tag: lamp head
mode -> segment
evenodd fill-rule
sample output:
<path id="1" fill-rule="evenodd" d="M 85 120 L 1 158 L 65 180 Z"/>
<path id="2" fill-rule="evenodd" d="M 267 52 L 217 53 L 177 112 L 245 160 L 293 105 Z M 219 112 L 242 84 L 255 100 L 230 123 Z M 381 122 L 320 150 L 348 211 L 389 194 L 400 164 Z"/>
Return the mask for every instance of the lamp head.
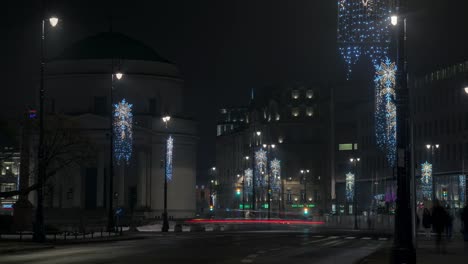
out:
<path id="1" fill-rule="evenodd" d="M 58 23 L 58 18 L 54 16 L 53 16 L 49 18 L 49 22 L 52 27 L 55 27 Z"/>
<path id="2" fill-rule="evenodd" d="M 123 75 L 123 73 L 121 72 L 116 72 L 115 75 L 118 80 L 122 79 Z"/>
<path id="3" fill-rule="evenodd" d="M 391 23 L 394 27 L 395 26 L 398 24 L 398 16 L 394 15 L 392 15 L 391 18 Z"/>

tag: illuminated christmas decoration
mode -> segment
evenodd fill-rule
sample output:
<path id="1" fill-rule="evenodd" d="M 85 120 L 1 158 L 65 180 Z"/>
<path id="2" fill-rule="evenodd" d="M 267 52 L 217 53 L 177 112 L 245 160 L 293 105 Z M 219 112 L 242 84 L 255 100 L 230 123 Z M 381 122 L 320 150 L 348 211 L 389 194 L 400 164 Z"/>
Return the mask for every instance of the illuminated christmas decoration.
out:
<path id="1" fill-rule="evenodd" d="M 358 61 L 361 56 L 368 56 L 374 64 L 383 58 L 387 56 L 388 51 L 391 40 L 391 34 L 390 29 L 391 21 L 390 16 L 394 0 L 338 0 L 338 36 L 339 52 L 345 61 L 347 69 L 348 80 L 351 74 L 353 65 Z"/>
<path id="2" fill-rule="evenodd" d="M 432 164 L 431 164 L 426 161 L 425 163 L 421 164 L 421 189 L 423 197 L 423 198 L 430 199 L 432 198 L 432 183 L 433 179 L 432 174 Z"/>
<path id="3" fill-rule="evenodd" d="M 267 153 L 264 149 L 259 149 L 255 154 L 255 164 L 256 164 L 255 168 L 256 178 L 255 176 L 257 186 L 261 186 L 265 184 L 266 182 L 267 157 Z"/>
<path id="4" fill-rule="evenodd" d="M 397 68 L 395 63 L 390 61 L 387 57 L 385 61 L 379 64 L 375 65 L 376 72 L 376 76 L 374 81 L 376 86 L 375 93 L 375 100 L 376 104 L 375 109 L 375 117 L 377 145 L 386 152 L 388 164 L 391 166 L 395 166 L 396 156 L 396 124 L 397 115 L 395 101 L 395 96 L 396 74 Z"/>
<path id="5" fill-rule="evenodd" d="M 249 168 L 244 171 L 245 178 L 245 182 L 246 186 L 250 188 L 252 185 L 253 173 L 252 169 Z"/>
<path id="6" fill-rule="evenodd" d="M 460 192 L 459 190 L 460 202 L 463 203 L 464 203 L 466 199 L 466 176 L 464 175 L 459 175 L 459 184 Z"/>
<path id="7" fill-rule="evenodd" d="M 114 146 L 114 154 L 117 162 L 119 165 L 122 160 L 128 163 L 130 159 L 132 154 L 133 138 L 133 123 L 132 104 L 130 104 L 124 99 L 117 104 L 114 104 L 114 118 L 113 122 L 114 138 L 113 142 Z"/>
<path id="8" fill-rule="evenodd" d="M 353 201 L 354 197 L 354 193 L 355 175 L 352 173 L 350 172 L 346 174 L 345 183 L 346 181 L 346 197 L 347 201 Z"/>
<path id="9" fill-rule="evenodd" d="M 172 180 L 173 172 L 173 140 L 172 136 L 169 136 L 166 143 L 166 164 L 165 171 L 168 182 Z"/>
<path id="10" fill-rule="evenodd" d="M 281 187 L 281 164 L 280 160 L 279 160 L 275 158 L 275 159 L 270 162 L 271 174 L 271 189 L 274 191 L 279 191 Z"/>

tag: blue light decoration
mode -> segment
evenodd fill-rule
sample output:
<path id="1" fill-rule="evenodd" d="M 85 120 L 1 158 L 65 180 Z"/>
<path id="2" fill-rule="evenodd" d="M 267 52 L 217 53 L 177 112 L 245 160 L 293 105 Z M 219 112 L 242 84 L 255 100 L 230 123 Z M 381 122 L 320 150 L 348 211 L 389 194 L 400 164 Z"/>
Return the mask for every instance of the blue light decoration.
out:
<path id="1" fill-rule="evenodd" d="M 281 187 L 281 164 L 280 160 L 279 160 L 275 158 L 275 159 L 270 162 L 271 180 L 271 189 L 275 192 L 276 192 L 280 191 Z"/>
<path id="2" fill-rule="evenodd" d="M 346 174 L 345 183 L 346 181 L 346 189 L 345 187 L 346 193 L 346 197 L 347 201 L 353 201 L 354 197 L 354 191 L 355 179 L 355 175 L 352 173 L 350 172 Z"/>
<path id="3" fill-rule="evenodd" d="M 122 101 L 114 105 L 114 118 L 113 122 L 114 138 L 113 142 L 114 146 L 114 154 L 117 164 L 120 164 L 124 160 L 127 164 L 130 159 L 132 154 L 133 140 L 133 120 L 132 107 L 133 105 L 128 103 L 124 98 Z"/>
<path id="4" fill-rule="evenodd" d="M 359 60 L 361 56 L 368 56 L 374 64 L 378 63 L 381 59 L 387 56 L 391 39 L 391 34 L 390 29 L 391 21 L 390 17 L 394 2 L 394 0 L 338 0 L 338 33 L 337 37 L 340 55 L 343 57 L 347 68 L 347 79 L 351 78 L 352 66 Z"/>
<path id="5" fill-rule="evenodd" d="M 249 168 L 244 171 L 245 183 L 245 185 L 247 190 L 245 191 L 250 192 L 253 185 L 252 186 L 253 174 L 253 170 Z"/>
<path id="6" fill-rule="evenodd" d="M 466 175 L 459 175 L 459 189 L 460 187 L 459 195 L 459 199 L 462 204 L 465 203 L 466 199 Z"/>
<path id="7" fill-rule="evenodd" d="M 167 181 L 171 181 L 172 180 L 173 172 L 173 140 L 172 136 L 169 136 L 166 143 L 166 161 L 165 172 L 167 179 Z"/>
<path id="8" fill-rule="evenodd" d="M 377 144 L 386 154 L 388 163 L 392 168 L 395 165 L 396 157 L 396 139 L 397 115 L 395 101 L 395 92 L 397 67 L 395 63 L 390 61 L 387 57 L 382 63 L 375 65 L 376 75 L 374 82 L 376 87 L 375 92 L 375 128 Z"/>
<path id="9" fill-rule="evenodd" d="M 263 186 L 265 184 L 266 180 L 267 159 L 267 153 L 264 149 L 259 149 L 255 154 L 255 168 L 256 178 L 255 176 L 256 181 L 256 185 L 259 187 Z"/>
<path id="10" fill-rule="evenodd" d="M 423 199 L 430 200 L 432 199 L 432 183 L 433 179 L 432 174 L 432 164 L 426 161 L 425 163 L 421 164 L 421 188 Z"/>

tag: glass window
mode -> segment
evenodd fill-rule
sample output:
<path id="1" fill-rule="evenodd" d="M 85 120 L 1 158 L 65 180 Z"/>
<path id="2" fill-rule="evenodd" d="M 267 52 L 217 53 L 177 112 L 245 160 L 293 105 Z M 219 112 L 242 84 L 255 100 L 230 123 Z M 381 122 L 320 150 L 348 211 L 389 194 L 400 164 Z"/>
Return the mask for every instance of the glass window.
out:
<path id="1" fill-rule="evenodd" d="M 339 151 L 342 151 L 353 150 L 353 144 L 351 143 L 346 143 L 344 144 L 339 144 Z"/>

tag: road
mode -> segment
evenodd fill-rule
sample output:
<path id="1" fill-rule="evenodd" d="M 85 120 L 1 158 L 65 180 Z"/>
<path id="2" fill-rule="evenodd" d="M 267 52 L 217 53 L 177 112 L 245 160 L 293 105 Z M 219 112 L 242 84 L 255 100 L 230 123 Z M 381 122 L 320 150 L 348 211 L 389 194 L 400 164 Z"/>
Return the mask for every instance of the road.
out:
<path id="1" fill-rule="evenodd" d="M 153 234 L 145 239 L 115 242 L 58 246 L 53 249 L 25 253 L 25 252 L 0 256 L 0 264 L 21 263 L 36 264 L 107 263 L 129 263 L 133 264 L 158 263 L 214 263 L 218 264 L 247 263 L 352 263 L 368 255 L 390 241 L 389 237 L 384 235 L 362 233 L 358 232 L 317 232 L 305 230 L 301 231 L 272 231 L 181 233 Z"/>

